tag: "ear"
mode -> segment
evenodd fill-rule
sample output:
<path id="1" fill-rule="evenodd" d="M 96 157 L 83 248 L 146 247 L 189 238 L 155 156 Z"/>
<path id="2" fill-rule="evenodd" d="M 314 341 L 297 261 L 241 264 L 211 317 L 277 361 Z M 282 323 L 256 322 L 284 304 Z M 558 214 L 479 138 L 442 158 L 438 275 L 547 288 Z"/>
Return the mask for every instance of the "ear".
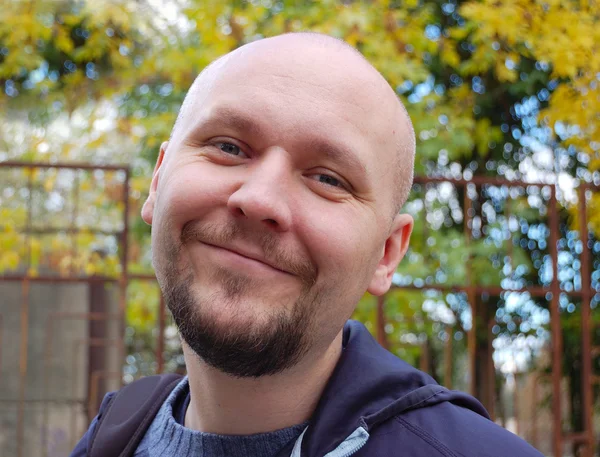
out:
<path id="1" fill-rule="evenodd" d="M 141 213 L 142 218 L 147 224 L 151 225 L 156 199 L 160 170 L 166 150 L 168 146 L 168 142 L 162 142 L 157 160 L 153 173 L 149 194 L 142 208 Z"/>
<path id="2" fill-rule="evenodd" d="M 383 255 L 377 266 L 373 277 L 367 290 L 372 294 L 377 296 L 382 295 L 388 291 L 391 285 L 393 276 L 399 263 L 407 252 L 408 246 L 414 223 L 412 216 L 407 214 L 396 214 L 391 228 L 391 232 L 385 243 Z"/>

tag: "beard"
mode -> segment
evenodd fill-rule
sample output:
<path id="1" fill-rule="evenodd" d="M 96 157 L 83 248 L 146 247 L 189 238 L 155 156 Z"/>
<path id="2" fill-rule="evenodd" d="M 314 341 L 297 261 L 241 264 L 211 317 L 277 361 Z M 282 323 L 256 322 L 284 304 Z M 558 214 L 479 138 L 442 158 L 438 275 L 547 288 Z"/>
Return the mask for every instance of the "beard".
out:
<path id="1" fill-rule="evenodd" d="M 315 287 L 317 270 L 311 262 L 286 253 L 279 247 L 276 235 L 268 232 L 260 233 L 242 233 L 241 226 L 233 224 L 224 228 L 213 225 L 193 226 L 188 224 L 183 228 L 179 242 L 174 242 L 170 237 L 161 243 L 166 262 L 163 266 L 161 286 L 166 305 L 171 312 L 182 338 L 194 353 L 207 364 L 234 377 L 251 378 L 277 374 L 296 365 L 306 354 L 312 346 L 311 332 L 316 305 L 320 302 L 321 291 Z M 202 297 L 195 293 L 194 271 L 189 267 L 177 268 L 182 262 L 181 254 L 185 244 L 201 242 L 216 245 L 225 245 L 238 238 L 250 239 L 261 247 L 266 257 L 284 270 L 291 272 L 300 278 L 302 285 L 300 294 L 290 308 L 286 303 L 276 304 L 275 309 L 250 319 L 241 319 L 239 324 L 232 324 L 236 319 L 230 319 L 226 325 L 219 321 L 214 309 L 227 309 L 233 318 L 245 308 L 244 300 L 258 284 L 253 278 L 218 266 L 211 267 L 208 284 L 220 284 L 220 290 Z"/>

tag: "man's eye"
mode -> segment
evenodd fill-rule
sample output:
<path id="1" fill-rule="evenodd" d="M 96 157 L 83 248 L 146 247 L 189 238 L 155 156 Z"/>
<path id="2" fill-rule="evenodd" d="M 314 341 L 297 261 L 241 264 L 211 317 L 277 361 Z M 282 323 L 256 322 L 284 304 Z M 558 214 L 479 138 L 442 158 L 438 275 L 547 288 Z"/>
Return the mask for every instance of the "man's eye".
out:
<path id="1" fill-rule="evenodd" d="M 336 179 L 336 178 L 329 175 L 323 174 L 318 174 L 314 176 L 316 176 L 318 181 L 325 184 L 335 187 L 339 187 L 342 188 L 344 187 L 340 180 Z"/>
<path id="2" fill-rule="evenodd" d="M 236 156 L 245 156 L 244 152 L 241 149 L 241 148 L 234 144 L 225 142 L 219 142 L 221 143 L 216 143 L 215 146 L 227 154 L 233 155 Z"/>

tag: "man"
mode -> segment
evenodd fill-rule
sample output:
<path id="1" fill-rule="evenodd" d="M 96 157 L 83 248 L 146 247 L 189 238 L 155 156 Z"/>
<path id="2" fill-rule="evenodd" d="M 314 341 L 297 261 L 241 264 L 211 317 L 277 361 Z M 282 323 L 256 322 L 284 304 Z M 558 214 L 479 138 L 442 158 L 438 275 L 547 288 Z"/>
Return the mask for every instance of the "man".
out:
<path id="1" fill-rule="evenodd" d="M 380 347 L 361 324 L 347 321 L 365 291 L 381 296 L 389 289 L 395 269 L 407 250 L 414 220 L 399 211 L 411 187 L 415 148 L 414 133 L 406 111 L 382 76 L 353 48 L 330 37 L 313 34 L 290 34 L 254 42 L 222 57 L 202 72 L 188 93 L 169 141 L 162 144 L 142 218 L 152 226 L 153 262 L 159 284 L 181 334 L 188 376 L 180 381 L 161 405 L 134 451 L 134 456 L 291 456 L 296 457 L 401 456 L 540 456 L 530 445 L 491 422 L 482 406 L 470 396 L 438 387 L 430 377 L 410 367 Z M 71 455 L 87 456 L 98 418 Z M 100 414 L 109 409 L 105 400 Z"/>

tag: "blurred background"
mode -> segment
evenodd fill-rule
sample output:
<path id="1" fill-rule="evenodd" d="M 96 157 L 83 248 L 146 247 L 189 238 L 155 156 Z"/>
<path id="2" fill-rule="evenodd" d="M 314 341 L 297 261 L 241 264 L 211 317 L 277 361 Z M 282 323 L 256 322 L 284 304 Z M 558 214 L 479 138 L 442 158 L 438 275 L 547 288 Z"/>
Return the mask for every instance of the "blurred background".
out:
<path id="1" fill-rule="evenodd" d="M 600 172 L 600 5 L 594 0 L 371 0 L 367 1 L 183 0 L 5 0 L 0 9 L 0 455 L 23 457 L 67 456 L 94 416 L 104 393 L 147 374 L 184 370 L 177 332 L 165 310 L 150 264 L 150 232 L 139 216 L 161 141 L 167 139 L 186 91 L 197 74 L 213 59 L 245 43 L 285 32 L 311 30 L 336 36 L 355 46 L 379 69 L 408 108 L 417 134 L 416 181 L 405 209 L 416 221 L 411 247 L 394 278 L 394 288 L 382 299 L 365 295 L 355 314 L 385 347 L 449 387 L 470 392 L 482 401 L 495 420 L 551 456 L 599 456 L 600 314 Z"/>

